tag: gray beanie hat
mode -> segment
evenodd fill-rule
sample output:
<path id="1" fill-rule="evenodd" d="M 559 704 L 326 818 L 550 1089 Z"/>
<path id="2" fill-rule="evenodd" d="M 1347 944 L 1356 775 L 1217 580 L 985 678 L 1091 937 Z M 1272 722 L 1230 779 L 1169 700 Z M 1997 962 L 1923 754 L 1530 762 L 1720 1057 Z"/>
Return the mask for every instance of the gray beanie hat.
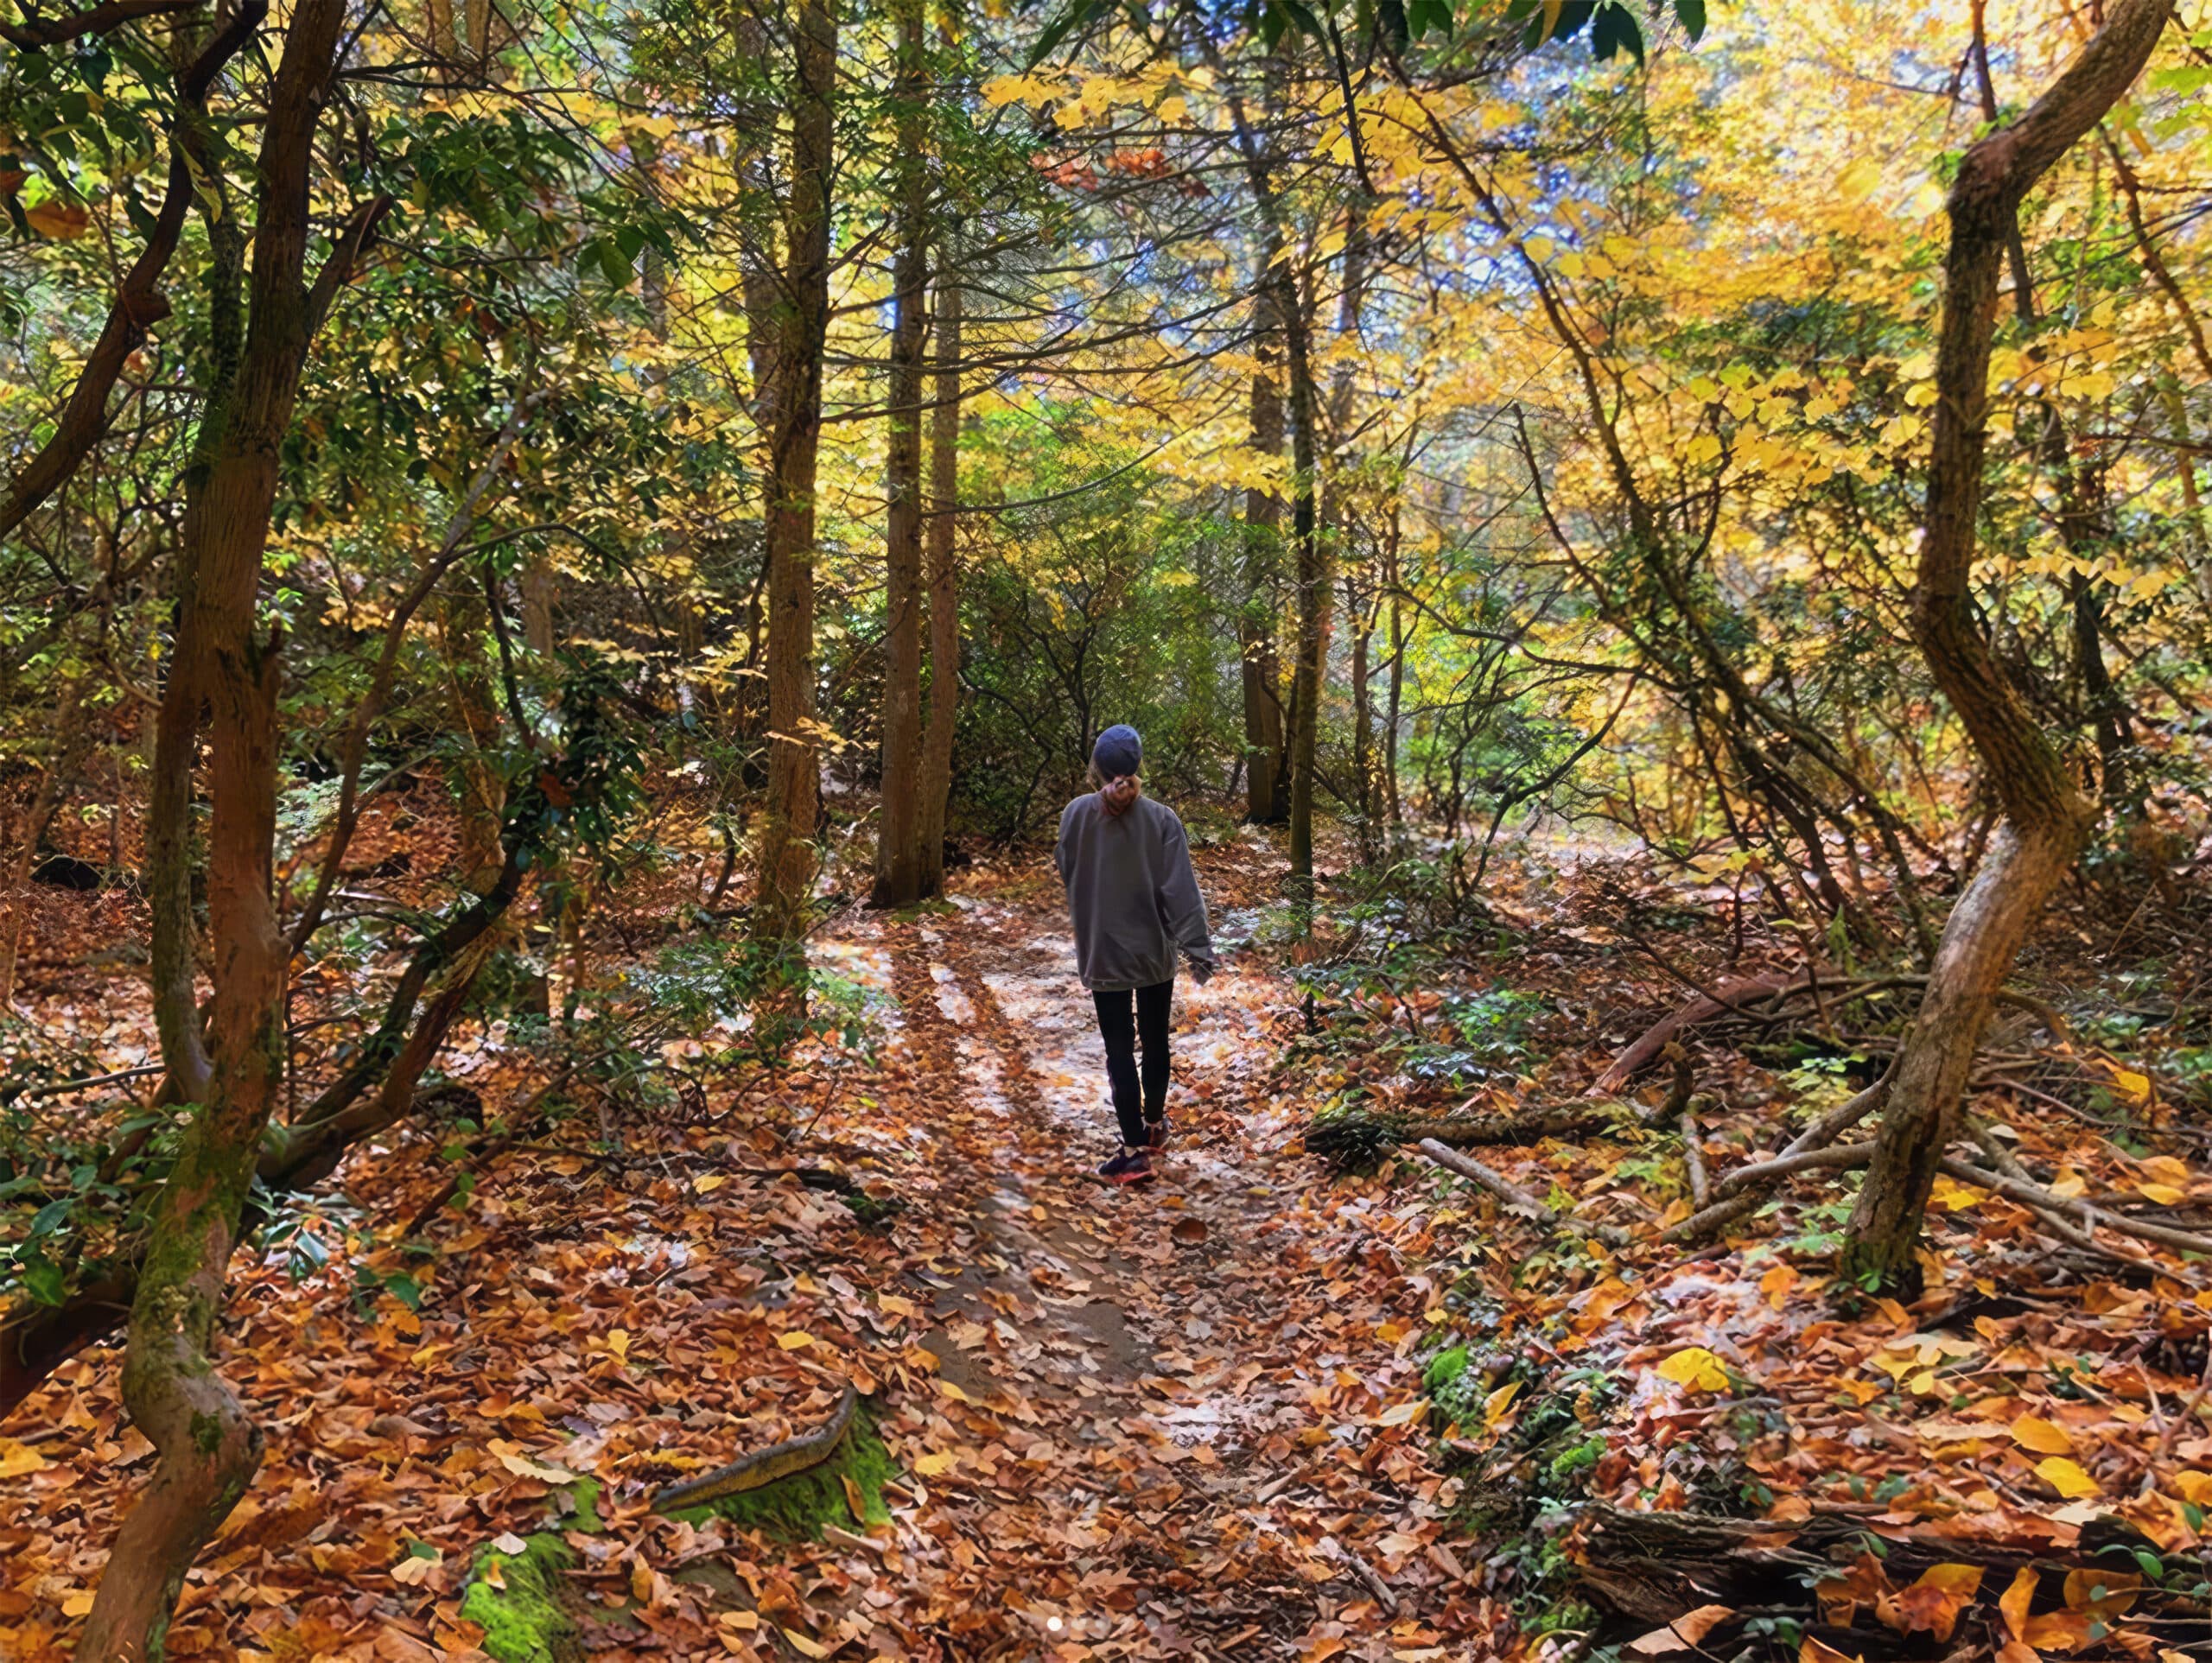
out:
<path id="1" fill-rule="evenodd" d="M 1102 733 L 1095 744 L 1092 760 L 1099 773 L 1109 781 L 1139 773 L 1142 758 L 1141 740 L 1135 728 L 1126 724 L 1116 724 Z"/>

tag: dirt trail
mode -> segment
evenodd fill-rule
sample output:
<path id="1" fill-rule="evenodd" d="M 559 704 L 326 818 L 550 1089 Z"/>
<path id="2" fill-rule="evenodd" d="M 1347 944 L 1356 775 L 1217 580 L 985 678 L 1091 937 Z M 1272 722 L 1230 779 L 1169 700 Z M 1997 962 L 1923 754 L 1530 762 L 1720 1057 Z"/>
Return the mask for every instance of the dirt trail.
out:
<path id="1" fill-rule="evenodd" d="M 1115 1190 L 1089 1175 L 1114 1143 L 1102 1050 L 1054 887 L 1005 883 L 918 921 L 859 921 L 830 949 L 897 1001 L 892 1091 L 881 1111 L 922 1153 L 911 1176 L 933 1196 L 901 1222 L 927 1238 L 941 1274 L 922 1276 L 935 1323 L 921 1339 L 970 1430 L 1001 1429 L 982 1472 L 962 1464 L 932 1482 L 932 1500 L 989 1564 L 983 1577 L 1006 1618 L 984 1655 L 1463 1656 L 1465 1613 L 1452 1557 L 1423 1551 L 1440 1513 L 1435 1476 L 1360 1407 L 1416 1392 L 1403 1351 L 1421 1314 L 1388 1245 L 1391 1221 L 1337 1208 L 1294 1144 L 1304 1107 L 1273 1069 L 1287 993 L 1262 969 L 1232 966 L 1205 989 L 1178 985 L 1169 1154 L 1153 1184 Z M 1208 876 L 1233 879 L 1232 856 L 1222 855 Z"/>

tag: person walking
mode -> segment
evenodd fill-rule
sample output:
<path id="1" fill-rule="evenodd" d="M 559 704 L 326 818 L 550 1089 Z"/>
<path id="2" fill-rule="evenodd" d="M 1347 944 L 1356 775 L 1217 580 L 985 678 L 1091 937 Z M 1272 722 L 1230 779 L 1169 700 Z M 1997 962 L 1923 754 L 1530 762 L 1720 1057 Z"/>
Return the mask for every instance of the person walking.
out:
<path id="1" fill-rule="evenodd" d="M 1182 822 L 1172 809 L 1144 795 L 1141 785 L 1141 740 L 1135 727 L 1116 724 L 1098 735 L 1089 769 L 1093 788 L 1067 805 L 1061 817 L 1055 861 L 1066 891 L 1082 983 L 1091 993 L 1107 1053 L 1110 1091 L 1121 1138 L 1121 1149 L 1096 1169 L 1098 1177 L 1119 1184 L 1141 1182 L 1154 1176 L 1153 1158 L 1166 1144 L 1166 1098 L 1170 1073 L 1169 1024 L 1178 951 L 1201 987 L 1216 971 L 1205 904 L 1198 885 Z M 1141 1075 L 1136 1059 L 1141 1038 Z"/>

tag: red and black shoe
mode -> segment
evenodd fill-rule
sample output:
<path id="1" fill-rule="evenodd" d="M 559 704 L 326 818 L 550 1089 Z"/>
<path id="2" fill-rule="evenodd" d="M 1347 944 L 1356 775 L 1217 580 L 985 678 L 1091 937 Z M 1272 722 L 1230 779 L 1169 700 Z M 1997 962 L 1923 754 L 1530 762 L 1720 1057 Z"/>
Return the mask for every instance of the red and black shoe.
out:
<path id="1" fill-rule="evenodd" d="M 1147 1139 L 1146 1148 L 1154 1155 L 1165 1151 L 1168 1141 L 1168 1128 L 1164 1112 L 1160 1117 L 1147 1118 L 1145 1126 Z"/>
<path id="2" fill-rule="evenodd" d="M 1117 1184 L 1131 1184 L 1150 1180 L 1154 1175 L 1147 1148 L 1123 1148 L 1096 1169 L 1096 1176 L 1108 1182 Z"/>

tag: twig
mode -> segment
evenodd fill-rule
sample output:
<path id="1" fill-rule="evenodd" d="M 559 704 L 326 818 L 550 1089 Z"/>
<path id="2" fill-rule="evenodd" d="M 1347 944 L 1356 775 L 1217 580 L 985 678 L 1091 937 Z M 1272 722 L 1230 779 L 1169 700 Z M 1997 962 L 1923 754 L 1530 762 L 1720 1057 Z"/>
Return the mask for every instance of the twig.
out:
<path id="1" fill-rule="evenodd" d="M 1872 1112 L 1886 1096 L 1891 1074 L 1887 1073 L 1806 1129 L 1772 1161 L 1741 1169 L 1723 1177 L 1716 1190 L 1723 1198 L 1662 1232 L 1662 1241 L 1680 1241 L 1700 1240 L 1754 1210 L 1760 1203 L 1758 1191 L 1739 1192 L 1761 1176 L 1777 1178 L 1799 1168 L 1780 1166 L 1780 1163 L 1823 1149 Z"/>
<path id="2" fill-rule="evenodd" d="M 1422 1139 L 1415 1148 L 1432 1162 L 1471 1181 L 1493 1194 L 1511 1210 L 1554 1229 L 1566 1228 L 1570 1220 L 1560 1217 L 1530 1193 L 1521 1189 L 1491 1168 L 1433 1139 Z M 1612 1247 L 1625 1247 L 1630 1241 L 1628 1233 L 1616 1227 L 1574 1219 L 1575 1227 Z"/>
<path id="3" fill-rule="evenodd" d="M 2102 1210 L 2022 1178 L 1990 1171 L 1947 1155 L 1941 1162 L 1940 1170 L 1955 1179 L 2002 1194 L 2041 1211 L 2061 1210 L 2082 1219 L 2093 1228 L 2100 1226 L 2179 1251 L 2212 1257 L 2212 1238 L 2151 1223 Z"/>
<path id="4" fill-rule="evenodd" d="M 41 1097 L 67 1095 L 160 1074 L 165 1071 L 162 1063 L 153 1063 L 75 1080 L 32 1085 L 13 1089 L 0 1089 L 0 1101 L 26 1100 Z"/>
<path id="5" fill-rule="evenodd" d="M 1711 1184 L 1700 1146 L 1698 1126 L 1694 1114 L 1685 1108 L 1679 1121 L 1694 1205 L 1700 1211 L 1711 1203 Z"/>
<path id="6" fill-rule="evenodd" d="M 1357 1552 L 1330 1537 L 1329 1544 L 1339 1563 L 1354 1572 L 1370 1590 L 1389 1617 L 1395 1618 L 1400 1614 L 1400 1601 L 1376 1569 Z"/>
<path id="7" fill-rule="evenodd" d="M 1967 1132 L 1999 1171 L 2022 1182 L 2032 1182 L 2012 1152 L 1993 1134 L 1993 1127 L 1981 1120 L 1970 1119 L 1967 1122 Z M 2057 1236 L 2071 1244 L 2085 1250 L 2102 1252 L 2093 1234 L 2051 1209 L 2038 1207 L 2035 1209 Z"/>

